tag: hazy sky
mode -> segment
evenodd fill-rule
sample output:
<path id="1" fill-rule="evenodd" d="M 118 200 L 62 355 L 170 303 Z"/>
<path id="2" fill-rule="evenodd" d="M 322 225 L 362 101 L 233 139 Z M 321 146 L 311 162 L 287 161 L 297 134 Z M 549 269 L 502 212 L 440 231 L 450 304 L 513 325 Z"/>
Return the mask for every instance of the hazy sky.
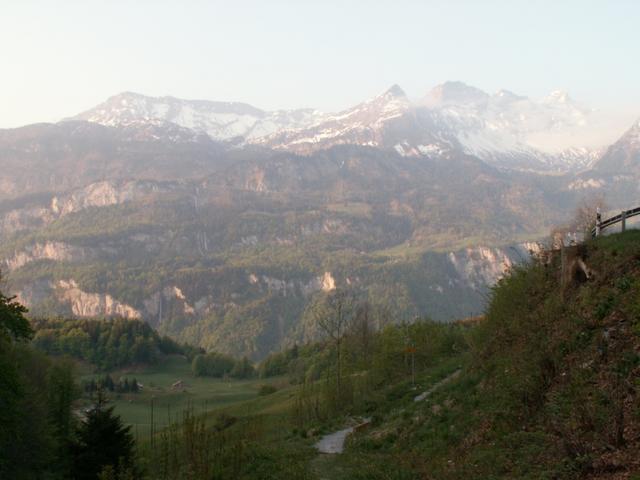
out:
<path id="1" fill-rule="evenodd" d="M 152 95 L 173 95 L 178 97 L 244 101 L 264 109 L 310 106 L 325 110 L 342 109 L 399 83 L 411 97 L 420 97 L 434 85 L 447 80 L 461 80 L 490 92 L 503 88 L 537 98 L 556 88 L 568 90 L 572 97 L 592 107 L 612 108 L 640 118 L 640 1 L 594 1 L 476 0 L 472 1 L 344 0 L 180 1 L 0 0 L 0 128 L 42 121 L 55 121 L 86 109 L 121 91 L 129 90 Z"/>

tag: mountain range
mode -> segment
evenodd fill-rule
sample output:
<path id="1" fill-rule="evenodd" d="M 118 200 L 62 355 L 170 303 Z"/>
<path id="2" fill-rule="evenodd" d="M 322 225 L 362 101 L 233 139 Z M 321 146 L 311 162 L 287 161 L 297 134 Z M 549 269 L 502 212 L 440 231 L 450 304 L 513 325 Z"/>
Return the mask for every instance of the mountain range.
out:
<path id="1" fill-rule="evenodd" d="M 241 103 L 195 101 L 121 93 L 88 111 L 54 124 L 36 124 L 0 132 L 0 267 L 12 291 L 30 307 L 32 314 L 143 318 L 165 334 L 212 349 L 259 358 L 282 347 L 314 338 L 318 333 L 309 310 L 329 290 L 349 287 L 400 322 L 422 314 L 444 321 L 481 312 L 488 289 L 511 265 L 526 258 L 553 226 L 568 221 L 578 203 L 595 194 L 605 194 L 611 208 L 635 206 L 640 196 L 640 124 L 636 123 L 612 145 L 583 145 L 574 142 L 596 125 L 593 112 L 559 91 L 537 101 L 504 90 L 491 95 L 456 81 L 435 87 L 420 100 L 410 100 L 398 85 L 344 112 L 324 113 L 309 109 L 269 112 Z"/>
<path id="2" fill-rule="evenodd" d="M 172 97 L 153 98 L 133 93 L 123 93 L 112 97 L 102 104 L 73 118 L 110 126 L 125 126 L 168 122 L 207 135 L 216 141 L 259 145 L 274 149 L 306 154 L 340 144 L 354 144 L 397 150 L 401 155 L 420 156 L 443 155 L 453 150 L 460 150 L 497 166 L 527 170 L 561 172 L 583 168 L 591 163 L 598 155 L 598 148 L 573 143 L 575 134 L 598 127 L 594 112 L 572 100 L 566 92 L 555 91 L 541 100 L 534 100 L 503 90 L 491 95 L 461 82 L 447 82 L 432 89 L 421 99 L 412 102 L 400 87 L 395 85 L 376 97 L 341 112 L 325 114 L 312 109 L 284 110 L 268 112 L 242 103 L 179 100 Z"/>

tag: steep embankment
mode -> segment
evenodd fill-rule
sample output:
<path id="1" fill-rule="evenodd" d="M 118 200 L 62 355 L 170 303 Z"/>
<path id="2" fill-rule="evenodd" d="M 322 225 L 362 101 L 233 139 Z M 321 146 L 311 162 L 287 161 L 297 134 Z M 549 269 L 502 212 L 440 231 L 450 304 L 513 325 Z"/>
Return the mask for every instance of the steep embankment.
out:
<path id="1" fill-rule="evenodd" d="M 485 320 L 469 334 L 472 356 L 459 378 L 437 390 L 423 402 L 412 402 L 408 394 L 392 406 L 383 403 L 372 415 L 375 423 L 370 430 L 354 436 L 340 461 L 347 468 L 361 468 L 374 472 L 389 464 L 397 465 L 395 478 L 467 479 L 475 478 L 636 479 L 640 473 L 640 248 L 640 231 L 631 231 L 623 234 L 602 238 L 585 246 L 583 258 L 593 275 L 587 281 L 579 276 L 569 285 L 561 288 L 559 260 L 548 264 L 541 261 L 513 271 L 495 287 Z"/>

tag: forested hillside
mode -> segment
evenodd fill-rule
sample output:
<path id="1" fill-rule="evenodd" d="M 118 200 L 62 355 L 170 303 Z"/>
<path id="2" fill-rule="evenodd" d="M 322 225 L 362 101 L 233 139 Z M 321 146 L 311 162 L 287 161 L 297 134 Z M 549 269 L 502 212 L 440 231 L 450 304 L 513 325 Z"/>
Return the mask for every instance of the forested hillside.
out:
<path id="1" fill-rule="evenodd" d="M 30 158 L 35 167 L 45 160 L 32 157 L 43 148 L 58 151 L 61 171 L 81 170 L 79 183 L 53 192 L 33 181 L 31 194 L 4 200 L 0 206 L 0 259 L 11 289 L 37 316 L 116 317 L 145 320 L 162 333 L 201 347 L 259 359 L 274 350 L 319 337 L 317 331 L 305 319 L 308 308 L 320 296 L 335 288 L 355 288 L 372 302 L 387 305 L 405 319 L 424 314 L 443 321 L 480 312 L 486 290 L 510 264 L 528 256 L 529 240 L 541 238 L 549 224 L 561 220 L 572 207 L 567 192 L 555 193 L 547 178 L 502 172 L 470 156 L 454 154 L 447 158 L 408 158 L 392 152 L 354 146 L 336 147 L 309 157 L 262 151 L 223 152 L 200 144 L 184 143 L 190 157 L 206 155 L 197 169 L 184 166 L 185 176 L 178 175 L 173 162 L 145 157 L 164 147 L 148 137 L 133 140 L 100 131 L 110 146 L 132 161 L 109 159 L 99 146 L 88 146 L 77 125 L 59 125 L 52 134 L 57 140 L 47 144 L 35 126 L 24 132 L 26 145 L 4 138 L 17 159 Z M 95 182 L 85 162 L 97 155 L 112 166 L 114 174 L 109 181 Z M 156 163 L 143 170 L 127 170 L 147 161 Z"/>
<path id="2" fill-rule="evenodd" d="M 35 333 L 32 342 L 34 347 L 52 356 L 69 356 L 90 363 L 103 370 L 109 370 L 124 366 L 139 364 L 155 364 L 163 355 L 180 354 L 192 357 L 199 351 L 187 345 L 181 345 L 166 336 L 162 337 L 147 324 L 138 320 L 117 319 L 113 320 L 85 319 L 53 319 L 37 318 L 30 322 Z"/>

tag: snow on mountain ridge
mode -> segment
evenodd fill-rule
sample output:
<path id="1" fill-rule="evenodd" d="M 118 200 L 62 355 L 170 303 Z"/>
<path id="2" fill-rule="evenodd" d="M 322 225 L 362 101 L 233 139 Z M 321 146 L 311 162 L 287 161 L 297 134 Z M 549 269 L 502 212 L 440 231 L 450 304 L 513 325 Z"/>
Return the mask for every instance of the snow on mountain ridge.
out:
<path id="1" fill-rule="evenodd" d="M 506 90 L 501 90 L 491 96 L 472 87 L 468 87 L 458 82 L 454 90 L 466 92 L 457 96 L 447 95 L 438 103 L 433 100 L 441 97 L 439 92 L 452 90 L 445 84 L 436 87 L 424 97 L 423 103 L 429 107 L 440 111 L 449 116 L 451 121 L 455 122 L 461 119 L 468 123 L 460 123 L 457 127 L 464 131 L 473 130 L 504 131 L 521 143 L 530 144 L 528 136 L 534 134 L 549 133 L 587 125 L 590 111 L 571 100 L 567 93 L 562 91 L 555 91 L 541 100 L 533 100 Z M 576 145 L 564 145 L 560 147 L 545 145 L 543 141 L 530 145 L 537 149 L 552 151 L 559 151 Z"/>
<path id="2" fill-rule="evenodd" d="M 282 129 L 297 128 L 314 123 L 323 115 L 319 112 L 311 109 L 285 110 L 266 112 L 248 104 L 237 102 L 218 102 L 203 100 L 184 100 L 169 96 L 161 97 L 150 97 L 131 92 L 125 92 L 109 98 L 107 101 L 72 118 L 79 120 L 85 120 L 109 126 L 125 126 L 144 122 L 165 121 L 206 134 L 215 140 L 229 140 L 240 137 L 247 139 L 261 137 Z"/>
<path id="3" fill-rule="evenodd" d="M 482 105 L 490 97 L 487 93 L 477 88 L 468 85 L 459 81 L 450 81 L 433 87 L 422 100 L 422 104 L 428 107 L 440 107 L 451 104 L 459 105 L 466 104 L 475 104 Z"/>
<path id="4" fill-rule="evenodd" d="M 559 171 L 584 167 L 593 161 L 592 147 L 588 153 L 582 143 L 586 130 L 596 128 L 590 123 L 592 111 L 573 101 L 565 91 L 556 90 L 538 101 L 503 89 L 491 95 L 461 82 L 447 82 L 432 89 L 419 104 L 430 110 L 438 112 L 441 126 L 457 140 L 465 152 L 499 166 L 514 167 L 514 161 L 521 163 L 517 168 Z"/>
<path id="5" fill-rule="evenodd" d="M 566 93 L 557 92 L 544 99 L 537 101 L 503 90 L 491 95 L 461 82 L 448 82 L 435 88 L 421 101 L 413 105 L 402 90 L 395 85 L 383 93 L 338 114 L 329 115 L 320 122 L 302 129 L 282 131 L 254 141 L 276 149 L 293 151 L 304 154 L 338 144 L 350 143 L 393 149 L 403 156 L 442 156 L 453 150 L 461 150 L 499 167 L 552 172 L 557 172 L 582 168 L 594 161 L 592 151 L 569 143 L 550 146 L 568 131 L 586 126 L 589 112 L 573 102 Z"/>
<path id="6" fill-rule="evenodd" d="M 354 144 L 377 147 L 385 147 L 384 130 L 387 124 L 401 118 L 412 110 L 412 105 L 405 93 L 399 86 L 394 85 L 382 93 L 351 108 L 332 115 L 326 115 L 317 122 L 304 128 L 282 130 L 271 135 L 255 139 L 254 142 L 268 146 L 272 148 L 284 150 L 292 150 L 298 153 L 305 153 L 339 144 Z"/>
<path id="7" fill-rule="evenodd" d="M 533 170 L 558 171 L 577 168 L 592 162 L 592 153 L 583 150 L 580 142 L 585 136 L 584 130 L 592 127 L 589 122 L 591 111 L 574 102 L 566 92 L 557 90 L 537 101 L 502 89 L 492 95 L 461 82 L 446 82 L 435 87 L 420 101 L 412 103 L 397 84 L 382 93 L 353 107 L 336 113 L 326 114 L 310 109 L 264 111 L 244 103 L 183 100 L 172 97 L 153 97 L 127 92 L 112 97 L 102 104 L 75 117 L 106 125 L 117 126 L 157 122 L 167 122 L 208 135 L 215 140 L 236 140 L 299 153 L 308 153 L 338 144 L 354 144 L 394 149 L 403 155 L 441 155 L 453 149 L 461 150 L 500 167 Z"/>

